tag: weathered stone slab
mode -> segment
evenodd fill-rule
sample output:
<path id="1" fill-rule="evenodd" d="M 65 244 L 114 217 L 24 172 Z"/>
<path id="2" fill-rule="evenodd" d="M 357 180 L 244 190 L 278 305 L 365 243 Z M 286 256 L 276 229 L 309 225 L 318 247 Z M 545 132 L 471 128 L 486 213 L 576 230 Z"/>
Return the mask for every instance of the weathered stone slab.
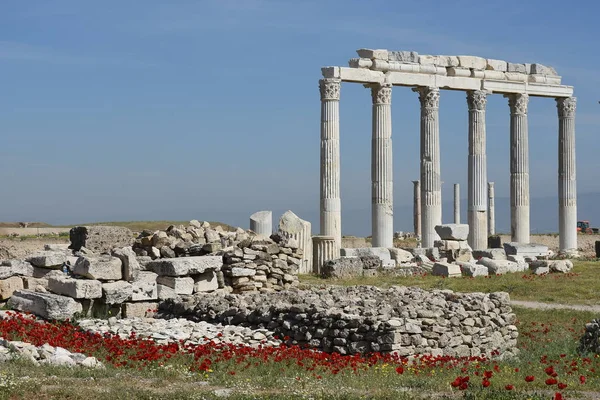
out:
<path id="1" fill-rule="evenodd" d="M 6 279 L 12 276 L 33 276 L 33 266 L 29 262 L 13 259 L 2 261 L 0 268 L 0 279 Z"/>
<path id="2" fill-rule="evenodd" d="M 395 61 L 409 63 L 419 63 L 419 53 L 412 51 L 388 51 L 388 61 Z"/>
<path id="3" fill-rule="evenodd" d="M 506 255 L 519 255 L 525 257 L 531 257 L 548 256 L 548 247 L 544 245 L 530 243 L 530 244 L 519 243 L 513 242 L 503 244 Z"/>
<path id="4" fill-rule="evenodd" d="M 507 255 L 507 260 L 514 262 L 517 264 L 517 272 L 520 272 L 525 271 L 529 269 L 529 265 L 523 256 L 513 255 L 509 255 L 508 257 Z"/>
<path id="5" fill-rule="evenodd" d="M 361 276 L 363 275 L 363 263 L 361 259 L 357 257 L 347 257 L 343 256 L 338 259 L 328 261 L 324 263 L 321 274 L 325 278 L 341 279 L 346 278 Z"/>
<path id="6" fill-rule="evenodd" d="M 42 318 L 49 319 L 63 320 L 68 318 L 72 318 L 74 314 L 82 312 L 82 305 L 77 302 L 72 298 L 55 294 L 35 292 L 27 290 L 20 290 L 13 293 L 8 302 L 8 306 L 12 309 L 24 312 L 30 312 Z"/>
<path id="7" fill-rule="evenodd" d="M 549 262 L 549 266 L 550 272 L 566 273 L 570 272 L 573 268 L 573 264 L 571 260 L 566 259 L 564 260 L 552 260 Z"/>
<path id="8" fill-rule="evenodd" d="M 183 294 L 190 295 L 193 293 L 194 285 L 194 279 L 190 277 L 180 277 L 162 276 L 158 276 L 156 283 L 162 285 L 167 286 L 171 288 L 178 294 Z"/>
<path id="9" fill-rule="evenodd" d="M 100 281 L 88 279 L 75 279 L 65 275 L 63 276 L 53 276 L 48 279 L 48 289 L 54 293 L 67 296 L 78 299 L 94 299 L 102 297 L 102 285 Z"/>
<path id="10" fill-rule="evenodd" d="M 45 244 L 44 246 L 44 250 L 49 251 L 55 251 L 70 252 L 69 248 L 69 244 L 62 244 L 57 243 L 53 244 Z"/>
<path id="11" fill-rule="evenodd" d="M 360 58 L 388 60 L 388 50 L 382 49 L 358 49 L 357 52 Z"/>
<path id="12" fill-rule="evenodd" d="M 440 225 L 436 225 L 435 228 L 436 232 L 440 237 L 440 239 L 445 240 L 463 241 L 467 240 L 469 231 L 469 226 L 466 224 L 444 224 Z"/>
<path id="13" fill-rule="evenodd" d="M 541 275 L 550 273 L 550 269 L 547 260 L 538 260 L 534 261 L 529 264 L 529 268 L 532 273 L 536 275 Z"/>
<path id="14" fill-rule="evenodd" d="M 201 292 L 207 292 L 215 290 L 219 288 L 219 284 L 217 274 L 215 271 L 209 270 L 202 274 L 196 275 L 193 277 L 194 281 L 194 293 Z"/>
<path id="15" fill-rule="evenodd" d="M 60 269 L 67 260 L 67 253 L 60 251 L 44 251 L 31 255 L 25 259 L 34 266 L 39 267 L 54 269 Z"/>
<path id="16" fill-rule="evenodd" d="M 122 306 L 122 313 L 124 318 L 150 318 L 154 316 L 158 307 L 157 302 L 139 302 L 137 303 L 124 303 Z"/>
<path id="17" fill-rule="evenodd" d="M 517 263 L 511 261 L 505 260 L 495 260 L 484 257 L 478 260 L 478 264 L 482 265 L 488 268 L 489 275 L 499 275 L 504 274 L 510 272 L 516 272 L 518 268 Z"/>
<path id="18" fill-rule="evenodd" d="M 118 280 L 122 279 L 122 263 L 119 258 L 106 255 L 99 257 L 93 257 L 85 256 L 79 257 L 73 269 L 73 274 L 91 279 L 106 280 Z"/>
<path id="19" fill-rule="evenodd" d="M 531 64 L 531 69 L 530 73 L 533 74 L 537 74 L 553 76 L 558 76 L 557 72 L 553 67 L 545 66 L 541 64 L 533 63 L 535 64 Z"/>
<path id="20" fill-rule="evenodd" d="M 184 257 L 167 259 L 155 260 L 147 264 L 147 268 L 162 276 L 184 276 L 204 273 L 207 270 L 220 270 L 223 265 L 223 261 L 221 256 L 198 256 L 194 257 Z"/>
<path id="21" fill-rule="evenodd" d="M 24 288 L 24 284 L 22 278 L 17 276 L 13 276 L 6 279 L 0 280 L 0 300 L 5 300 L 11 297 L 13 293 L 18 290 L 22 290 Z"/>
<path id="22" fill-rule="evenodd" d="M 39 288 L 43 288 L 45 290 L 49 289 L 48 288 L 48 279 L 46 278 L 24 277 L 23 278 L 23 283 L 24 289 L 26 289 L 34 291 L 44 291 Z"/>
<path id="23" fill-rule="evenodd" d="M 124 227 L 106 226 L 81 226 L 70 229 L 70 238 L 71 244 L 68 248 L 78 252 L 83 247 L 97 253 L 109 253 L 114 248 L 120 248 L 133 245 L 134 239 L 133 232 L 129 229 Z"/>
<path id="24" fill-rule="evenodd" d="M 504 250 L 505 249 L 497 248 L 490 248 L 492 249 L 487 249 L 477 250 L 473 251 L 473 257 L 477 259 L 480 258 L 487 258 L 495 260 L 506 260 L 507 256 Z"/>
<path id="25" fill-rule="evenodd" d="M 156 273 L 148 271 L 140 271 L 137 281 L 132 282 L 133 293 L 131 299 L 133 301 L 142 301 L 155 300 L 158 298 L 157 289 L 157 279 L 158 275 Z"/>
<path id="26" fill-rule="evenodd" d="M 105 303 L 110 304 L 120 304 L 130 300 L 133 294 L 133 287 L 131 283 L 123 281 L 115 281 L 117 282 L 103 283 L 102 286 L 102 290 Z"/>
<path id="27" fill-rule="evenodd" d="M 389 249 L 384 247 L 366 247 L 364 248 L 344 248 L 340 249 L 340 255 L 347 257 L 366 257 L 373 256 L 377 257 L 381 260 L 392 260 L 391 254 Z"/>
<path id="28" fill-rule="evenodd" d="M 120 259 L 122 263 L 122 279 L 130 282 L 136 280 L 141 269 L 141 267 L 136 257 L 135 253 L 131 247 L 123 247 L 123 248 L 112 249 L 112 255 Z"/>
<path id="29" fill-rule="evenodd" d="M 413 254 L 409 251 L 398 248 L 391 248 L 389 249 L 388 249 L 391 259 L 394 260 L 398 264 L 410 263 L 413 262 L 414 258 Z"/>
<path id="30" fill-rule="evenodd" d="M 36 278 L 48 278 L 52 276 L 56 275 L 61 276 L 65 274 L 61 271 L 63 270 L 55 269 L 51 269 L 33 266 L 33 277 Z"/>
<path id="31" fill-rule="evenodd" d="M 247 268 L 235 267 L 231 269 L 231 276 L 234 277 L 248 277 L 256 275 L 256 271 L 255 269 Z"/>
<path id="32" fill-rule="evenodd" d="M 459 266 L 455 264 L 451 264 L 443 262 L 436 262 L 433 266 L 432 271 L 432 275 L 438 276 L 451 277 L 459 277 L 463 275 Z"/>
<path id="33" fill-rule="evenodd" d="M 488 276 L 488 268 L 482 265 L 479 265 L 474 263 L 457 261 L 457 263 L 460 267 L 463 275 L 466 276 L 471 277 L 484 276 Z"/>
<path id="34" fill-rule="evenodd" d="M 175 291 L 174 289 L 164 285 L 158 284 L 157 285 L 157 295 L 159 300 L 162 300 L 177 299 L 179 296 Z"/>
<path id="35" fill-rule="evenodd" d="M 487 59 L 486 61 L 487 63 L 486 70 L 505 72 L 507 72 L 508 67 L 508 63 L 506 61 L 500 60 L 491 59 Z"/>
<path id="36" fill-rule="evenodd" d="M 513 72 L 526 74 L 527 72 L 527 70 L 525 64 L 512 63 L 508 62 L 510 63 L 507 63 L 507 72 Z"/>
<path id="37" fill-rule="evenodd" d="M 458 58 L 460 67 L 473 69 L 478 70 L 485 70 L 487 66 L 487 60 L 481 57 L 473 56 L 460 56 L 459 54 Z"/>

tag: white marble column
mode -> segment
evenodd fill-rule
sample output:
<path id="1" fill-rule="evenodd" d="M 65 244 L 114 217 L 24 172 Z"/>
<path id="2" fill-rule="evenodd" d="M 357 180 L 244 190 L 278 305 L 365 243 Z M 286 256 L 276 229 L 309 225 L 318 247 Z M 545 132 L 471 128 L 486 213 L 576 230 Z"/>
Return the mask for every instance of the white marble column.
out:
<path id="1" fill-rule="evenodd" d="M 392 84 L 377 84 L 371 86 L 373 107 L 372 114 L 372 232 L 372 247 L 393 247 L 393 185 L 391 108 Z"/>
<path id="2" fill-rule="evenodd" d="M 467 91 L 467 99 L 469 114 L 469 133 L 468 137 L 469 147 L 468 170 L 468 219 L 469 231 L 468 242 L 473 250 L 487 249 L 487 203 L 486 189 L 487 184 L 486 139 L 485 111 L 487 100 L 487 92 L 481 90 Z"/>
<path id="3" fill-rule="evenodd" d="M 420 241 L 422 232 L 421 227 L 421 196 L 420 181 L 416 180 L 412 181 L 414 185 L 414 192 L 413 197 L 414 195 L 413 212 L 413 219 L 414 231 L 416 238 Z"/>
<path id="4" fill-rule="evenodd" d="M 260 211 L 255 213 L 250 216 L 250 229 L 258 235 L 261 235 L 266 237 L 270 237 L 272 233 L 272 211 Z"/>
<path id="5" fill-rule="evenodd" d="M 510 121 L 510 191 L 511 217 L 511 242 L 530 243 L 530 205 L 529 172 L 528 127 L 528 120 L 527 115 L 529 96 L 526 94 L 513 94 L 508 96 L 511 116 Z"/>
<path id="6" fill-rule="evenodd" d="M 319 83 L 321 102 L 321 130 L 320 205 L 320 234 L 335 237 L 338 251 L 336 256 L 339 257 L 339 249 L 341 245 L 341 209 L 340 184 L 339 106 L 341 79 L 321 79 Z"/>
<path id="7" fill-rule="evenodd" d="M 440 168 L 439 118 L 439 88 L 429 87 L 419 87 L 413 89 L 419 96 L 421 107 L 420 138 L 420 167 L 421 183 L 422 247 L 426 248 L 433 247 L 434 241 L 440 239 L 434 227 L 442 223 L 441 185 Z"/>
<path id="8" fill-rule="evenodd" d="M 557 104 L 559 120 L 559 145 L 558 149 L 559 155 L 558 179 L 559 197 L 559 251 L 568 254 L 576 254 L 577 250 L 577 203 L 576 178 L 575 123 L 576 98 L 572 97 L 570 98 L 556 98 Z"/>
<path id="9" fill-rule="evenodd" d="M 312 267 L 313 269 L 312 273 L 320 275 L 321 274 L 324 263 L 331 260 L 339 257 L 339 255 L 336 255 L 336 251 L 339 253 L 336 246 L 335 238 L 330 236 L 312 236 L 313 246 L 313 263 Z"/>
<path id="10" fill-rule="evenodd" d="M 494 182 L 488 182 L 488 236 L 495 235 L 495 197 Z"/>
<path id="11" fill-rule="evenodd" d="M 458 183 L 454 184 L 454 223 L 456 224 L 460 224 L 460 186 Z"/>

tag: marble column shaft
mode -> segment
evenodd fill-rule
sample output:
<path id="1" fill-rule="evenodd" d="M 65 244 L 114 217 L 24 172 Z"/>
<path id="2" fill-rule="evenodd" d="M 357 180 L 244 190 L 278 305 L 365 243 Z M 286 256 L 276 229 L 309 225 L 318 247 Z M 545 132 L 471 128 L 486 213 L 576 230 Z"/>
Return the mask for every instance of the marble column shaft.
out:
<path id="1" fill-rule="evenodd" d="M 338 250 L 337 257 L 341 246 L 341 209 L 340 186 L 340 157 L 339 104 L 341 83 L 341 79 L 321 79 L 319 83 L 321 102 L 321 134 L 320 201 L 320 234 L 335 237 Z"/>
<path id="2" fill-rule="evenodd" d="M 454 223 L 456 224 L 460 224 L 460 186 L 458 183 L 454 184 Z"/>
<path id="3" fill-rule="evenodd" d="M 468 242 L 473 250 L 487 249 L 487 198 L 486 194 L 487 184 L 486 139 L 485 110 L 487 101 L 487 92 L 481 90 L 467 91 L 467 98 L 469 118 L 469 133 L 468 138 L 469 146 L 468 169 L 468 219 L 469 231 Z"/>
<path id="4" fill-rule="evenodd" d="M 421 209 L 422 247 L 426 248 L 433 247 L 434 241 L 440 239 L 435 230 L 435 226 L 442 223 L 441 185 L 440 162 L 439 123 L 439 99 L 440 95 L 439 88 L 429 87 L 420 87 L 412 89 L 418 93 L 421 106 L 420 141 L 420 147 Z"/>
<path id="5" fill-rule="evenodd" d="M 415 180 L 417 181 L 412 181 L 414 185 L 414 193 L 413 214 L 413 218 L 414 232 L 417 239 L 421 239 L 422 232 L 421 227 L 421 197 L 420 180 Z"/>
<path id="6" fill-rule="evenodd" d="M 392 155 L 392 134 L 391 111 L 392 84 L 377 84 L 371 86 L 373 107 L 372 114 L 372 232 L 372 247 L 393 247 L 393 178 Z"/>
<path id="7" fill-rule="evenodd" d="M 529 96 L 526 94 L 514 94 L 505 96 L 509 99 L 510 114 L 510 194 L 511 216 L 511 242 L 530 243 L 530 205 L 529 172 L 528 127 L 528 120 L 527 115 Z"/>
<path id="8" fill-rule="evenodd" d="M 260 211 L 255 213 L 250 216 L 250 229 L 257 234 L 267 237 L 270 237 L 272 233 L 272 211 Z"/>
<path id="9" fill-rule="evenodd" d="M 494 182 L 488 182 L 488 236 L 495 235 L 495 197 Z"/>
<path id="10" fill-rule="evenodd" d="M 330 236 L 322 236 L 312 236 L 313 246 L 313 269 L 312 273 L 320 275 L 322 271 L 323 266 L 327 261 L 335 259 L 339 257 L 339 255 L 335 255 L 340 252 L 337 250 L 335 238 Z"/>
<path id="11" fill-rule="evenodd" d="M 558 155 L 559 159 L 558 174 L 559 218 L 559 251 L 566 253 L 575 253 L 577 250 L 577 202 L 576 177 L 575 122 L 576 98 L 573 97 L 569 98 L 556 98 L 559 121 L 559 132 Z"/>

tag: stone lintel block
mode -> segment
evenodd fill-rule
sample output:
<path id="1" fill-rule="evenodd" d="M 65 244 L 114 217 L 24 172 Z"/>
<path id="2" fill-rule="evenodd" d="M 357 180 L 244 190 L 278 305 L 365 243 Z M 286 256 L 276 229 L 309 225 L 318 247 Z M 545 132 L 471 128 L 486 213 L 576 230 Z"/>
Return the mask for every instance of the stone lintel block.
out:
<path id="1" fill-rule="evenodd" d="M 122 280 L 122 262 L 119 258 L 106 255 L 102 256 L 98 257 L 83 256 L 78 258 L 73 269 L 73 274 L 91 279 L 106 280 Z"/>
<path id="2" fill-rule="evenodd" d="M 506 73 L 504 72 L 492 70 L 485 70 L 487 71 L 483 71 L 483 77 L 484 79 L 495 80 L 507 80 Z"/>
<path id="3" fill-rule="evenodd" d="M 167 286 L 173 289 L 176 294 L 183 294 L 190 295 L 193 293 L 194 285 L 194 279 L 190 277 L 180 277 L 162 276 L 158 276 L 156 283 L 162 285 Z"/>
<path id="4" fill-rule="evenodd" d="M 124 303 L 122 306 L 122 314 L 124 318 L 151 318 L 155 315 L 158 308 L 158 303 L 154 302 L 139 302 L 135 303 Z"/>
<path id="5" fill-rule="evenodd" d="M 377 257 L 383 261 L 391 260 L 392 258 L 389 249 L 384 247 L 366 247 L 364 248 L 344 248 L 340 249 L 340 255 L 347 257 L 368 257 L 373 256 Z"/>
<path id="6" fill-rule="evenodd" d="M 105 303 L 110 304 L 120 304 L 130 300 L 133 294 L 133 287 L 131 283 L 124 281 L 115 281 L 117 282 L 103 283 L 102 286 L 102 290 Z"/>
<path id="7" fill-rule="evenodd" d="M 471 77 L 471 69 L 467 68 L 457 67 L 447 67 L 447 75 L 453 77 Z"/>
<path id="8" fill-rule="evenodd" d="M 388 60 L 388 50 L 384 49 L 358 49 L 356 52 L 360 58 L 373 59 Z"/>
<path id="9" fill-rule="evenodd" d="M 76 279 L 66 276 L 54 276 L 48 279 L 48 286 L 49 290 L 57 294 L 63 295 L 78 299 L 93 299 L 102 297 L 102 284 L 99 280 L 81 279 Z"/>
<path id="10" fill-rule="evenodd" d="M 14 292 L 18 290 L 22 290 L 24 287 L 23 279 L 17 276 L 13 276 L 6 279 L 0 280 L 0 300 L 5 300 L 11 297 Z"/>
<path id="11" fill-rule="evenodd" d="M 466 224 L 445 224 L 441 225 L 436 225 L 435 230 L 442 240 L 447 240 L 462 241 L 467 240 L 469 232 L 469 226 Z"/>
<path id="12" fill-rule="evenodd" d="M 507 72 L 513 72 L 526 74 L 527 73 L 527 69 L 525 64 L 519 63 L 509 63 L 511 62 L 507 63 Z"/>
<path id="13" fill-rule="evenodd" d="M 70 297 L 47 293 L 35 292 L 27 290 L 20 290 L 14 292 L 8 302 L 8 306 L 12 309 L 24 312 L 30 312 L 45 319 L 63 320 L 68 318 L 72 318 L 74 314 L 82 312 L 82 305 Z"/>
<path id="14" fill-rule="evenodd" d="M 526 257 L 530 257 L 547 256 L 549 251 L 547 246 L 539 244 L 529 243 L 529 244 L 513 242 L 509 242 L 503 244 L 506 255 L 520 255 Z"/>
<path id="15" fill-rule="evenodd" d="M 508 64 L 506 61 L 493 59 L 487 59 L 486 61 L 487 65 L 486 66 L 486 70 L 496 71 L 503 72 L 507 72 L 508 68 Z"/>
<path id="16" fill-rule="evenodd" d="M 26 258 L 26 261 L 30 263 L 34 266 L 52 269 L 60 269 L 67 260 L 67 253 L 62 251 L 41 251 L 43 252 L 36 253 Z"/>
<path id="17" fill-rule="evenodd" d="M 349 60 L 348 65 L 349 67 L 354 68 L 369 68 L 373 65 L 373 61 L 371 59 L 365 58 L 353 58 Z"/>
<path id="18" fill-rule="evenodd" d="M 155 300 L 158 298 L 157 289 L 157 279 L 158 275 L 150 271 L 140 271 L 139 275 L 137 280 L 132 282 L 132 288 L 133 292 L 131 298 L 132 301 L 142 301 Z"/>
<path id="19" fill-rule="evenodd" d="M 419 63 L 419 53 L 412 51 L 388 51 L 388 61 L 397 61 L 407 63 Z"/>
<path id="20" fill-rule="evenodd" d="M 487 61 L 485 58 L 473 56 L 457 56 L 459 61 L 459 66 L 464 68 L 468 68 L 478 70 L 485 70 L 487 66 Z"/>
<path id="21" fill-rule="evenodd" d="M 185 257 L 165 259 L 156 260 L 148 263 L 147 268 L 162 276 L 182 276 L 200 274 L 208 270 L 220 270 L 223 265 L 223 260 L 222 256 L 198 256 L 194 257 Z"/>
<path id="22" fill-rule="evenodd" d="M 454 277 L 458 277 L 462 276 L 461 268 L 457 265 L 444 262 L 436 262 L 433 266 L 432 271 L 432 275 L 437 276 Z"/>
<path id="23" fill-rule="evenodd" d="M 510 72 L 506 72 L 505 75 L 507 80 L 511 81 L 520 82 L 527 82 L 528 80 L 528 75 L 524 73 Z"/>
<path id="24" fill-rule="evenodd" d="M 533 74 L 537 74 L 553 76 L 558 76 L 557 72 L 553 67 L 547 66 L 541 65 L 543 64 L 533 63 L 535 64 L 531 64 L 531 69 L 530 73 Z"/>

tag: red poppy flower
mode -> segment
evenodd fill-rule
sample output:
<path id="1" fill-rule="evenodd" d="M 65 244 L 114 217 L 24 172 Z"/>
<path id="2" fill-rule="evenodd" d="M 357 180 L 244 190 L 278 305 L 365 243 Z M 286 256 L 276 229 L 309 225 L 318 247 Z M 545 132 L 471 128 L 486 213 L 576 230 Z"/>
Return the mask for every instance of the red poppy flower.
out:
<path id="1" fill-rule="evenodd" d="M 513 390 L 514 388 L 514 386 L 510 384 L 508 385 L 506 385 L 505 388 L 507 390 Z"/>
<path id="2" fill-rule="evenodd" d="M 559 382 L 557 386 L 558 386 L 559 390 L 560 388 L 561 390 L 566 388 L 567 386 L 568 385 L 562 382 Z"/>
<path id="3" fill-rule="evenodd" d="M 534 376 L 530 375 L 528 376 L 526 376 L 525 379 L 526 382 L 533 382 L 535 378 Z"/>
<path id="4" fill-rule="evenodd" d="M 405 369 L 401 366 L 399 366 L 396 368 L 396 372 L 399 374 L 403 374 L 404 370 Z"/>
<path id="5" fill-rule="evenodd" d="M 489 387 L 491 383 L 490 381 L 484 378 L 482 382 L 483 387 Z"/>
<path id="6" fill-rule="evenodd" d="M 548 385 L 553 385 L 557 384 L 557 380 L 554 378 L 550 378 L 546 379 L 545 383 Z"/>
<path id="7" fill-rule="evenodd" d="M 586 382 L 586 377 L 582 375 L 579 378 L 579 380 L 581 384 L 585 384 Z"/>

